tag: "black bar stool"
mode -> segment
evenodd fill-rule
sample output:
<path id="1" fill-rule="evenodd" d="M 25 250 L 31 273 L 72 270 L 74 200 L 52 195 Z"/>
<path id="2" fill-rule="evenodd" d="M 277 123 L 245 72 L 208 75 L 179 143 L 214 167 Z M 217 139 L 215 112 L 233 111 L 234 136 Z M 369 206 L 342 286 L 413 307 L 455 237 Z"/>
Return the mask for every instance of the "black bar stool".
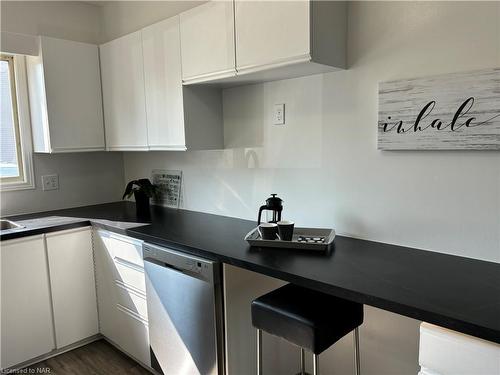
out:
<path id="1" fill-rule="evenodd" d="M 313 375 L 319 375 L 319 367 L 318 355 L 348 333 L 354 330 L 354 354 L 355 374 L 360 375 L 359 336 L 358 327 L 363 323 L 363 305 L 319 292 L 291 284 L 287 284 L 254 300 L 251 305 L 252 323 L 257 330 L 257 375 L 262 375 L 262 331 L 285 339 L 301 348 L 301 374 L 305 374 L 305 366 L 304 362 L 306 349 L 313 353 Z"/>

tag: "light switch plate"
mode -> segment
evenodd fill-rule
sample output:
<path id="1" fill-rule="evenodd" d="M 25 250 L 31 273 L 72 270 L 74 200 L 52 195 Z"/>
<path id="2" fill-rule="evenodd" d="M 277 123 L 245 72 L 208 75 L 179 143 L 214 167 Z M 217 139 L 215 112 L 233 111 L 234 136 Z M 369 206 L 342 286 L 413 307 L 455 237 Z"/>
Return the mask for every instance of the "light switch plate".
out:
<path id="1" fill-rule="evenodd" d="M 281 104 L 275 104 L 274 106 L 274 110 L 273 123 L 276 125 L 284 125 L 285 123 L 285 104 L 283 103 Z"/>
<path id="2" fill-rule="evenodd" d="M 54 190 L 58 190 L 59 188 L 59 183 L 58 176 L 59 175 L 56 174 L 52 175 L 46 175 L 42 176 L 42 187 L 43 191 Z"/>

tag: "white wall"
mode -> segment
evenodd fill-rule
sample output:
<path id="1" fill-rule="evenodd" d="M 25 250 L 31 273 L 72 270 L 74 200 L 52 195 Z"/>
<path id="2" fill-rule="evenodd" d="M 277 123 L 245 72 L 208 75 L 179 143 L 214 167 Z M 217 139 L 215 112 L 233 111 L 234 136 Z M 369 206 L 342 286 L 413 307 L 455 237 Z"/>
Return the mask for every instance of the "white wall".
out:
<path id="1" fill-rule="evenodd" d="M 110 1 L 102 2 L 101 11 L 101 44 L 121 36 L 175 15 L 207 1 L 171 0 L 168 1 Z"/>
<path id="2" fill-rule="evenodd" d="M 225 140 L 227 147 L 224 151 L 124 153 L 125 179 L 148 176 L 153 168 L 182 169 L 184 174 L 183 208 L 256 220 L 258 207 L 270 193 L 278 193 L 285 201 L 284 216 L 302 226 L 332 227 L 342 234 L 486 260 L 500 262 L 500 153 L 463 151 L 380 152 L 376 150 L 377 127 L 377 85 L 380 81 L 500 66 L 500 2 L 349 2 L 349 67 L 347 71 L 225 90 L 224 99 Z M 417 370 L 418 321 L 367 307 L 362 336 L 363 374 L 415 374 Z M 350 338 L 346 338 L 341 344 L 325 353 L 323 373 L 347 374 L 351 372 Z M 281 128 L 270 125 L 269 111 L 273 103 L 285 102 L 287 125 Z"/>
<path id="3" fill-rule="evenodd" d="M 380 81 L 500 66 L 500 3 L 458 2 L 350 2 L 349 7 L 349 70 L 340 72 L 230 89 L 224 92 L 224 109 L 226 150 L 205 152 L 173 152 L 125 153 L 125 179 L 148 175 L 152 168 L 182 169 L 184 173 L 184 208 L 251 219 L 255 219 L 258 207 L 270 193 L 278 193 L 285 201 L 284 215 L 301 225 L 334 227 L 338 232 L 364 238 L 487 260 L 500 262 L 500 152 L 455 151 L 383 152 L 377 150 L 377 85 Z M 283 127 L 271 126 L 270 113 L 273 103 L 285 102 L 287 125 Z"/>
<path id="4" fill-rule="evenodd" d="M 60 155 L 50 155 L 34 154 L 34 161 L 36 190 L 24 190 L 9 192 L 1 192 L 1 216 L 99 203 L 119 200 L 124 187 L 123 168 L 123 159 L 121 153 L 101 153 L 80 153 Z M 69 1 L 56 1 L 50 2 L 36 1 L 32 2 L 14 1 L 0 1 L 1 30 L 30 35 L 43 35 L 91 43 L 99 43 L 101 34 L 100 21 L 100 7 L 79 2 Z M 45 192 L 41 190 L 41 177 L 45 174 L 59 174 L 60 190 Z"/>
<path id="5" fill-rule="evenodd" d="M 56 154 L 35 154 L 35 177 L 36 189 L 1 192 L 1 215 L 3 216 L 65 208 L 116 201 L 120 200 L 124 189 L 123 166 L 123 159 L 121 153 L 92 152 L 83 154 L 74 153 Z M 41 184 L 41 175 L 59 174 L 59 190 L 47 191 L 42 191 Z"/>

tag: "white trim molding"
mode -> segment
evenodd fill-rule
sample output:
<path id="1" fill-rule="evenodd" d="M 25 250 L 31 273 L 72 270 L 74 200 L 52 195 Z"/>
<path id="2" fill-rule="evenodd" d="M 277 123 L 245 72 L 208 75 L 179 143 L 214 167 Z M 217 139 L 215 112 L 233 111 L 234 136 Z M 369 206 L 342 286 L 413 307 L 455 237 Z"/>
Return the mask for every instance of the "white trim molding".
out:
<path id="1" fill-rule="evenodd" d="M 122 146 L 107 146 L 106 149 L 108 151 L 148 151 L 150 147 L 146 146 L 136 146 L 124 145 Z"/>
<path id="2" fill-rule="evenodd" d="M 19 126 L 19 135 L 21 148 L 24 177 L 22 181 L 5 182 L 0 185 L 0 191 L 7 191 L 31 189 L 35 188 L 34 170 L 33 163 L 33 150 L 31 134 L 31 126 L 29 106 L 25 57 L 21 55 L 14 55 L 14 65 L 16 89 L 17 108 L 18 112 Z"/>
<path id="3" fill-rule="evenodd" d="M 152 151 L 187 151 L 187 149 L 186 145 L 149 145 L 149 150 Z"/>
<path id="4" fill-rule="evenodd" d="M 51 153 L 64 153 L 85 152 L 106 151 L 106 148 L 103 144 L 102 146 L 98 146 L 78 147 L 52 147 L 51 149 Z"/>

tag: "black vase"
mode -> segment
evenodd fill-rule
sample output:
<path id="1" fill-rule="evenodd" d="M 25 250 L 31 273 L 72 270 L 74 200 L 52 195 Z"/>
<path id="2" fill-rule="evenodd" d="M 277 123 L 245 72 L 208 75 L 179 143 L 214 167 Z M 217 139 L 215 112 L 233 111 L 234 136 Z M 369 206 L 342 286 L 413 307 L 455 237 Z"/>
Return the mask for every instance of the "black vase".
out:
<path id="1" fill-rule="evenodd" d="M 140 191 L 134 191 L 134 196 L 136 204 L 136 210 L 138 215 L 142 215 L 147 214 L 149 213 L 150 203 L 150 197 L 147 196 L 144 192 Z"/>

